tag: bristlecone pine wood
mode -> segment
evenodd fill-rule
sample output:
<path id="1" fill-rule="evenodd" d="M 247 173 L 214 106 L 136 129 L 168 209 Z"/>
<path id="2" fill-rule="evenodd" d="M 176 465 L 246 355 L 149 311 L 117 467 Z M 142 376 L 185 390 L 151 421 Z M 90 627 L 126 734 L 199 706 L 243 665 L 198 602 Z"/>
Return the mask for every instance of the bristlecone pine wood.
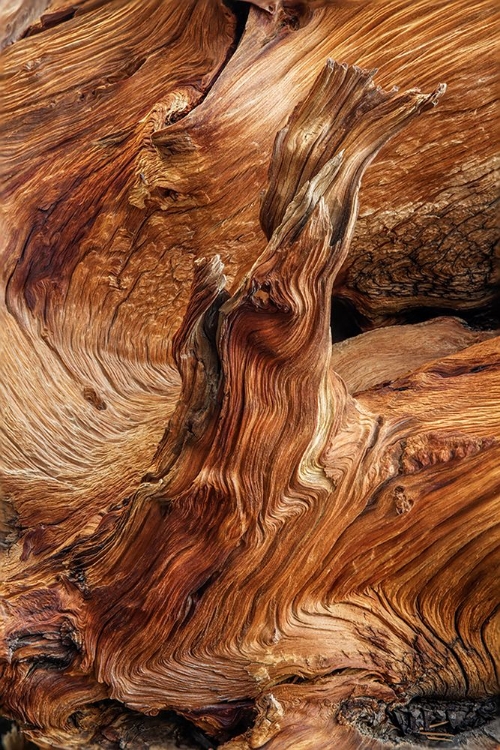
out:
<path id="1" fill-rule="evenodd" d="M 495 59 L 496 3 L 483 0 L 290 0 L 248 3 L 207 0 L 2 0 L 0 11 L 2 110 L 1 278 L 0 713 L 16 722 L 3 739 L 4 748 L 115 749 L 224 748 L 228 750 L 327 750 L 440 747 L 494 750 L 500 739 L 494 716 L 499 648 L 498 609 L 500 449 L 500 341 L 495 332 L 498 268 L 495 262 Z"/>

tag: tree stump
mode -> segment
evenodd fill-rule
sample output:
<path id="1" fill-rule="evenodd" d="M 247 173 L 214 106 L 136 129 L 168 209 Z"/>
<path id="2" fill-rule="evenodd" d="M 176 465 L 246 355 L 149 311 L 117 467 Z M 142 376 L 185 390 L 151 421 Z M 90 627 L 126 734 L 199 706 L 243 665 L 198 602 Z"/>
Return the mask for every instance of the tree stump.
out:
<path id="1" fill-rule="evenodd" d="M 222 747 L 233 750 L 455 747 L 494 750 L 500 741 L 495 696 L 498 691 L 498 517 L 500 486 L 500 339 L 498 335 L 498 264 L 495 258 L 494 6 L 484 0 L 442 2 L 281 0 L 249 3 L 214 0 L 15 0 L 0 9 L 3 153 L 1 272 L 0 711 L 17 724 L 3 739 L 4 747 L 157 749 Z"/>

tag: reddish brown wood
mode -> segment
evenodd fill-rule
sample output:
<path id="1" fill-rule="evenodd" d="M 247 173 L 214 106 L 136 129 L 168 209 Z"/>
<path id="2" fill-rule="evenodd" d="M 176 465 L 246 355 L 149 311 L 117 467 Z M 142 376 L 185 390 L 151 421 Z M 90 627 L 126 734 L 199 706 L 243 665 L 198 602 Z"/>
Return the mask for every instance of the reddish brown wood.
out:
<path id="1" fill-rule="evenodd" d="M 489 2 L 286 2 L 224 3 L 220 0 L 87 0 L 30 5 L 14 0 L 0 9 L 4 97 L 1 262 L 0 712 L 41 748 L 155 748 L 223 746 L 228 750 L 419 747 L 496 748 L 500 735 L 493 719 L 498 663 L 498 500 L 500 484 L 500 354 L 494 314 L 498 274 L 494 254 L 494 10 Z M 15 729 L 3 743 L 24 744 Z"/>

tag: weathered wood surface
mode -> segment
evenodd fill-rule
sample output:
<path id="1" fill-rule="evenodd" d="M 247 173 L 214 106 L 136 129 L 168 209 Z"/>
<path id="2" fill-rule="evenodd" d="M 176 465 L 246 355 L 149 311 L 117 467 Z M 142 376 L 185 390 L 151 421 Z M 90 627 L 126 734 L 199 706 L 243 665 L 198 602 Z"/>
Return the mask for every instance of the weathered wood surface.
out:
<path id="1" fill-rule="evenodd" d="M 57 0 L 36 6 L 13 1 L 0 9 L 2 87 L 1 327 L 1 708 L 43 747 L 168 748 L 175 733 L 196 744 L 196 730 L 176 727 L 172 709 L 230 748 L 383 748 L 409 733 L 421 743 L 492 749 L 499 744 L 488 700 L 497 691 L 498 499 L 500 484 L 500 345 L 492 322 L 498 274 L 494 254 L 494 5 L 486 2 L 352 2 L 224 5 L 220 0 L 74 2 L 70 8 Z M 409 325 L 427 312 L 451 312 L 483 323 L 481 331 L 452 316 Z M 334 341 L 344 316 L 364 334 L 345 341 Z M 411 733 L 404 718 L 410 709 L 417 717 Z"/>

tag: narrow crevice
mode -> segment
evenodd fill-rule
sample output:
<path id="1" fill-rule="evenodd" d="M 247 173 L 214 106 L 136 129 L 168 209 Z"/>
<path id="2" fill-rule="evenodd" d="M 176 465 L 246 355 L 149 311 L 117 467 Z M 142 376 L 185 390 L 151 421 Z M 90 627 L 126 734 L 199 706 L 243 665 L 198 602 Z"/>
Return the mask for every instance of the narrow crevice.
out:
<path id="1" fill-rule="evenodd" d="M 207 88 L 203 92 L 201 96 L 193 108 L 199 107 L 204 101 L 215 85 L 219 78 L 225 70 L 229 62 L 235 53 L 239 45 L 244 33 L 249 13 L 250 6 L 246 3 L 239 2 L 236 0 L 223 0 L 224 5 L 228 8 L 235 18 L 235 27 L 233 41 L 228 49 L 224 60 L 215 74 Z M 184 116 L 190 113 L 191 109 L 186 109 Z"/>
<path id="2" fill-rule="evenodd" d="M 79 5 L 74 5 L 70 4 L 57 10 L 46 12 L 42 12 L 50 7 L 50 2 L 44 2 L 39 11 L 38 19 L 31 22 L 16 38 L 11 40 L 11 44 L 19 39 L 24 39 L 38 34 L 51 29 L 73 19 L 76 16 L 80 16 L 92 11 L 96 10 L 105 4 L 106 0 L 92 0 L 91 2 L 83 3 Z"/>
<path id="3" fill-rule="evenodd" d="M 224 5 L 232 12 L 236 20 L 236 25 L 233 44 L 228 52 L 228 56 L 233 55 L 243 35 L 248 18 L 250 7 L 249 3 L 244 3 L 239 0 L 223 0 Z"/>
<path id="4" fill-rule="evenodd" d="M 214 730 L 213 735 L 202 731 L 197 725 L 199 718 L 204 718 L 205 710 L 198 712 L 194 711 L 184 717 L 176 716 L 176 720 L 186 736 L 205 750 L 211 750 L 249 731 L 254 724 L 257 716 L 257 711 L 254 700 L 222 701 L 212 708 L 212 715 L 219 727 L 218 731 Z"/>
<path id="5" fill-rule="evenodd" d="M 225 70 L 229 62 L 235 53 L 239 45 L 245 30 L 249 12 L 249 5 L 235 0 L 223 0 L 223 4 L 235 18 L 235 26 L 233 40 L 227 50 L 226 55 L 219 68 L 214 74 L 207 87 L 200 91 L 194 102 L 189 103 L 183 108 L 177 110 L 168 116 L 168 119 L 161 130 L 153 134 L 152 141 L 155 146 L 165 150 L 165 144 L 158 140 L 158 133 L 164 138 L 170 127 L 175 125 L 184 119 L 202 104 L 212 90 L 219 78 Z M 186 144 L 182 143 L 182 149 L 185 150 Z M 174 198 L 176 196 L 166 196 Z"/>
<path id="6" fill-rule="evenodd" d="M 9 9 L 3 9 L 2 18 L 2 24 L 0 42 L 0 52 L 14 44 L 18 41 L 26 36 L 29 30 L 34 24 L 39 22 L 40 17 L 49 6 L 51 0 L 31 0 L 30 2 L 20 3 L 17 7 L 13 6 L 9 16 Z"/>
<path id="7" fill-rule="evenodd" d="M 330 324 L 333 343 L 338 343 L 361 334 L 366 329 L 361 326 L 360 317 L 354 306 L 350 301 L 337 297 L 333 297 L 331 304 L 331 320 Z"/>
<path id="8" fill-rule="evenodd" d="M 20 38 L 26 38 L 32 36 L 59 25 L 74 18 L 77 9 L 71 5 L 53 12 L 45 13 L 41 15 L 39 21 L 29 26 Z"/>

